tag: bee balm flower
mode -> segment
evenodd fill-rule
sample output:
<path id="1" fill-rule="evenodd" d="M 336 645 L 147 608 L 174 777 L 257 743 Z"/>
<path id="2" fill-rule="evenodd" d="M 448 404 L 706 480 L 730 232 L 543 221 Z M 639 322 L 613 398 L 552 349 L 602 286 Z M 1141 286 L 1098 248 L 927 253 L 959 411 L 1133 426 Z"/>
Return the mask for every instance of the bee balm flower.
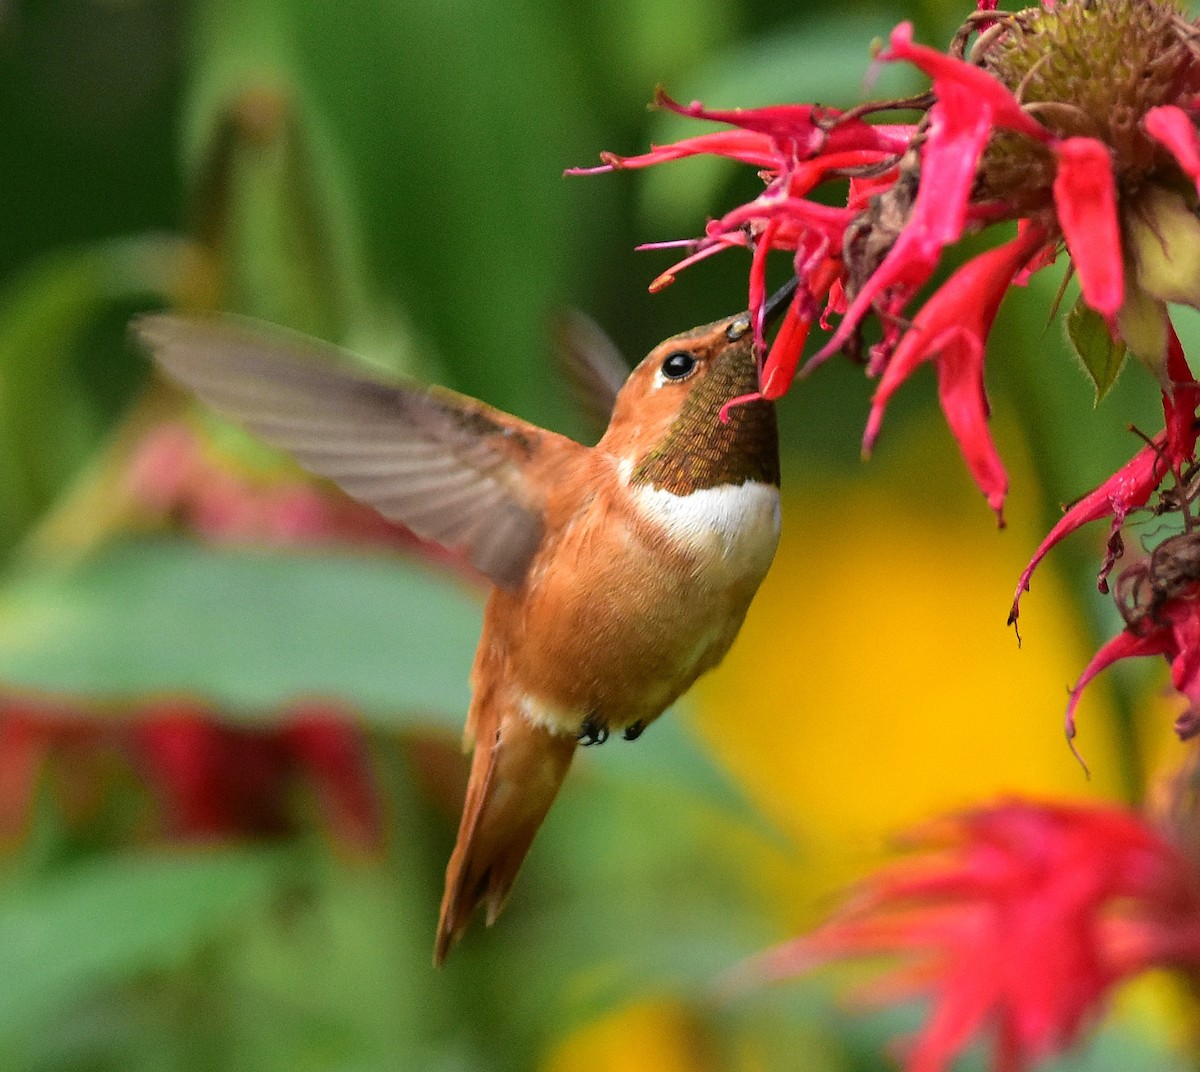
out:
<path id="1" fill-rule="evenodd" d="M 977 484 L 998 515 L 1008 488 L 1005 472 L 988 432 L 984 371 L 987 339 L 1003 295 L 1066 248 L 1083 292 L 1078 315 L 1091 317 L 1151 369 L 1171 405 L 1188 413 L 1173 426 L 1168 413 L 1167 468 L 1193 456 L 1196 397 L 1179 391 L 1193 380 L 1170 324 L 1169 303 L 1200 303 L 1200 226 L 1195 217 L 1200 169 L 1198 32 L 1171 0 L 1060 0 L 1055 4 L 1008 13 L 981 9 L 967 19 L 946 54 L 914 42 L 909 24 L 897 26 L 879 61 L 912 64 L 931 80 L 931 92 L 917 100 L 872 102 L 846 112 L 803 103 L 723 112 L 659 97 L 663 107 L 734 128 L 697 136 L 629 158 L 606 154 L 601 170 L 644 167 L 698 154 L 722 155 L 759 168 L 767 184 L 759 197 L 711 222 L 685 259 L 655 282 L 669 282 L 681 267 L 731 246 L 751 249 L 750 308 L 762 309 L 767 255 L 774 249 L 789 252 L 800 286 L 761 369 L 760 392 L 773 399 L 788 390 L 813 325 L 837 324 L 804 367 L 809 371 L 836 351 L 859 354 L 864 331 L 873 323 L 867 370 L 880 378 L 863 445 L 871 449 L 893 391 L 923 362 L 936 367 L 943 410 Z M 997 247 L 976 257 L 930 294 L 925 289 L 947 250 L 964 236 L 992 228 Z M 922 114 L 916 123 L 888 120 L 915 109 Z M 831 186 L 843 204 L 828 205 Z"/>
<path id="2" fill-rule="evenodd" d="M 954 1059 L 976 1040 L 988 1042 L 995 1072 L 1026 1072 L 1036 1061 L 1069 1048 L 1101 1011 L 1117 984 L 1154 966 L 1195 970 L 1200 964 L 1200 879 L 1186 857 L 1136 815 L 1110 806 L 1010 802 L 940 820 L 916 835 L 907 858 L 870 877 L 844 911 L 813 932 L 756 959 L 741 971 L 741 978 L 782 980 L 844 956 L 892 954 L 899 964 L 870 986 L 870 997 L 891 1002 L 925 997 L 931 1009 L 922 1028 L 904 1044 L 906 1072 L 948 1072 Z"/>

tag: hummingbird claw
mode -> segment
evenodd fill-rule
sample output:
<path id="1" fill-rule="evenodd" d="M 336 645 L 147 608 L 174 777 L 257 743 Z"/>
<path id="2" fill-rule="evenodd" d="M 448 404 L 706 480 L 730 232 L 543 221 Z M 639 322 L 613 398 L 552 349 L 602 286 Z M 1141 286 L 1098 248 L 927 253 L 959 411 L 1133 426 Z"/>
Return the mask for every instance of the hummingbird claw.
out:
<path id="1" fill-rule="evenodd" d="M 623 732 L 623 737 L 625 741 L 635 741 L 640 737 L 646 728 L 645 723 L 641 721 L 637 721 L 626 727 Z"/>
<path id="2" fill-rule="evenodd" d="M 583 723 L 577 739 L 584 746 L 605 743 L 610 735 L 608 728 L 589 717 Z"/>

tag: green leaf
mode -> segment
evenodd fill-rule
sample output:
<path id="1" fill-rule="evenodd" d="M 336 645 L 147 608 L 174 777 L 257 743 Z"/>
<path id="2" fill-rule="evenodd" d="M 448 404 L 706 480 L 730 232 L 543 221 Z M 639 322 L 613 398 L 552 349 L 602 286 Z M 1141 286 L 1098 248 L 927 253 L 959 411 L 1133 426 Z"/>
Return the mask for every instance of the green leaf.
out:
<path id="1" fill-rule="evenodd" d="M 210 549 L 182 540 L 121 543 L 74 567 L 40 568 L 14 579 L 0 597 L 0 678 L 14 688 L 78 695 L 108 703 L 131 703 L 155 693 L 188 693 L 230 711 L 262 714 L 299 697 L 336 698 L 356 705 L 380 725 L 394 727 L 419 718 L 426 725 L 432 716 L 457 729 L 467 708 L 469 669 L 479 630 L 479 605 L 457 585 L 393 558 L 363 555 Z"/>
<path id="2" fill-rule="evenodd" d="M 175 965 L 251 906 L 262 902 L 276 882 L 280 861 L 275 854 L 221 851 L 203 855 L 118 857 L 82 866 L 61 877 L 37 885 L 11 889 L 0 897 L 0 1035 L 29 1028 L 34 1020 L 57 1013 L 64 1002 L 84 997 L 90 989 L 127 980 L 136 974 Z"/>
<path id="3" fill-rule="evenodd" d="M 1095 388 L 1095 403 L 1099 404 L 1116 381 L 1125 362 L 1127 351 L 1125 344 L 1118 340 L 1114 340 L 1103 317 L 1088 306 L 1081 296 L 1076 302 L 1066 320 L 1068 338 Z"/>

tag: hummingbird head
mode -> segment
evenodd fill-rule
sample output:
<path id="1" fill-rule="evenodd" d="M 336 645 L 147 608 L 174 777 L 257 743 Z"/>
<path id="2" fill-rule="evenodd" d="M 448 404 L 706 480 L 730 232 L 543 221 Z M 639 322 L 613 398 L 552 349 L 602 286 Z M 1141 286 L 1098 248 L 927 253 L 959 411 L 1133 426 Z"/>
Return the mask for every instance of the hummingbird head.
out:
<path id="1" fill-rule="evenodd" d="M 726 422 L 721 420 L 722 407 L 735 398 L 755 394 L 759 385 L 750 314 L 745 312 L 677 335 L 660 344 L 634 369 L 618 395 L 609 427 L 598 447 L 621 457 L 631 465 L 630 483 L 651 485 L 681 496 L 703 488 L 754 481 L 779 485 L 779 464 L 777 430 L 773 403 L 762 399 L 738 404 L 728 411 Z"/>

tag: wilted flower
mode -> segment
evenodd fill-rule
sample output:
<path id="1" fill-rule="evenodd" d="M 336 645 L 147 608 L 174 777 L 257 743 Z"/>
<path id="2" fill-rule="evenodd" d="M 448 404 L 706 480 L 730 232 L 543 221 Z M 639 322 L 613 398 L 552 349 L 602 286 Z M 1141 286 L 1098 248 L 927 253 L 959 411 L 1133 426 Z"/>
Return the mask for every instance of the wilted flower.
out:
<path id="1" fill-rule="evenodd" d="M 844 911 L 812 933 L 761 956 L 741 971 L 741 978 L 780 980 L 846 956 L 893 954 L 902 962 L 870 986 L 869 997 L 891 1003 L 926 997 L 931 1007 L 924 1025 L 904 1046 L 906 1072 L 942 1072 L 974 1041 L 988 1040 L 996 1072 L 1024 1072 L 1037 1060 L 1070 1047 L 1101 1011 L 1116 985 L 1152 967 L 1200 968 L 1200 879 L 1186 857 L 1136 815 L 1114 807 L 1011 802 L 943 819 L 913 837 L 908 858 L 870 877 Z"/>
<path id="2" fill-rule="evenodd" d="M 976 483 L 999 515 L 1008 481 L 988 431 L 983 369 L 987 338 L 1004 293 L 1053 260 L 1065 244 L 1083 294 L 1073 316 L 1093 330 L 1072 333 L 1102 392 L 1113 379 L 1091 348 L 1129 350 L 1151 369 L 1181 419 L 1169 422 L 1159 459 L 1094 514 L 1119 513 L 1194 454 L 1196 394 L 1180 389 L 1193 381 L 1167 315 L 1168 302 L 1200 303 L 1200 225 L 1195 214 L 1200 176 L 1198 31 L 1169 0 L 1062 0 L 1013 13 L 980 10 L 968 18 L 946 54 L 913 42 L 909 24 L 896 27 L 879 61 L 911 63 L 932 80 L 931 93 L 913 100 L 873 102 L 846 112 L 804 104 L 720 112 L 659 97 L 666 108 L 736 128 L 684 140 L 632 158 L 606 155 L 603 169 L 647 166 L 702 153 L 728 157 L 761 169 L 767 186 L 759 197 L 711 222 L 685 259 L 655 282 L 668 283 L 679 268 L 732 245 L 751 249 L 750 307 L 762 310 L 768 252 L 789 250 L 800 286 L 760 372 L 761 395 L 778 398 L 793 380 L 812 324 L 840 317 L 830 337 L 806 362 L 810 370 L 837 350 L 858 354 L 867 317 L 874 315 L 879 336 L 869 350 L 868 371 L 880 377 L 863 444 L 870 450 L 892 393 L 923 361 L 935 365 L 944 412 Z M 1018 235 L 972 259 L 909 313 L 950 246 L 965 235 L 1015 220 Z M 831 206 L 809 196 L 835 182 L 844 187 L 844 207 Z M 914 109 L 921 113 L 918 123 L 864 121 Z"/>
<path id="3" fill-rule="evenodd" d="M 1084 689 L 1097 674 L 1123 658 L 1162 655 L 1170 662 L 1173 686 L 1190 701 L 1187 710 L 1176 720 L 1175 729 L 1181 739 L 1187 740 L 1200 733 L 1200 531 L 1189 530 L 1162 541 L 1145 560 L 1132 565 L 1119 574 L 1115 592 L 1118 607 L 1127 626 L 1097 652 L 1070 693 L 1066 718 L 1067 738 L 1075 736 L 1075 709 Z"/>

